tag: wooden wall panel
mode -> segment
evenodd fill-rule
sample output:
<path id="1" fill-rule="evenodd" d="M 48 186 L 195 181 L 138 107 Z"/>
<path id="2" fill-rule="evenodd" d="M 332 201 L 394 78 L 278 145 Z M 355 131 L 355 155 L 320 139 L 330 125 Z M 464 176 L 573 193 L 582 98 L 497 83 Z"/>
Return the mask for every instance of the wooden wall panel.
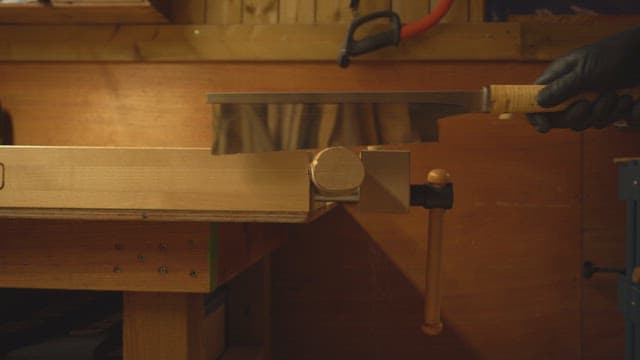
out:
<path id="1" fill-rule="evenodd" d="M 469 7 L 470 9 L 469 1 L 476 1 L 474 0 L 455 0 L 451 6 L 447 14 L 443 18 L 441 22 L 444 23 L 465 23 L 469 21 Z M 437 6 L 440 0 L 431 0 L 431 12 Z"/>
<path id="2" fill-rule="evenodd" d="M 278 0 L 243 0 L 243 23 L 248 24 L 274 24 L 278 23 Z"/>
<path id="3" fill-rule="evenodd" d="M 359 12 L 361 16 L 374 12 L 379 11 L 383 11 L 390 10 L 392 5 L 392 0 L 369 0 L 367 1 L 361 1 L 359 5 Z"/>
<path id="4" fill-rule="evenodd" d="M 314 24 L 315 20 L 316 0 L 279 0 L 279 24 Z"/>
<path id="5" fill-rule="evenodd" d="M 237 24 L 242 23 L 242 0 L 207 0 L 206 5 L 206 24 Z"/>
<path id="6" fill-rule="evenodd" d="M 316 22 L 319 24 L 344 23 L 350 23 L 353 17 L 349 6 L 349 2 L 341 0 L 319 0 L 316 5 Z"/>
<path id="7" fill-rule="evenodd" d="M 205 23 L 206 9 L 206 0 L 191 0 L 187 1 L 170 1 L 170 14 L 171 22 L 181 24 L 201 24 Z"/>
<path id="8" fill-rule="evenodd" d="M 484 22 L 485 18 L 485 14 L 486 0 L 469 0 L 469 22 Z"/>
<path id="9" fill-rule="evenodd" d="M 430 9 L 430 0 L 392 0 L 392 10 L 398 14 L 403 22 L 409 22 L 414 21 L 420 18 L 429 13 Z"/>
<path id="10" fill-rule="evenodd" d="M 311 90 L 406 89 L 474 89 L 491 82 L 529 81 L 536 77 L 542 66 L 512 63 L 424 63 L 411 62 L 403 64 L 385 63 L 356 64 L 345 71 L 332 63 L 278 64 L 272 63 L 250 64 L 217 63 L 213 64 L 98 64 L 82 63 L 42 64 L 30 63 L 14 64 L 8 63 L 0 64 L 0 98 L 4 107 L 14 118 L 15 142 L 22 145 L 131 146 L 183 146 L 206 147 L 211 146 L 211 108 L 206 102 L 206 93 L 213 91 L 274 90 L 287 91 L 303 88 Z"/>

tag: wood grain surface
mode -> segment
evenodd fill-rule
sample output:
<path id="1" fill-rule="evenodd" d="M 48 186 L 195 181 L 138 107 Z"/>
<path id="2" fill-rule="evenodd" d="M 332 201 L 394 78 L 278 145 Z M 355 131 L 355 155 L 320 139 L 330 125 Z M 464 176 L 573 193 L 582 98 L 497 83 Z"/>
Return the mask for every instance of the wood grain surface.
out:
<path id="1" fill-rule="evenodd" d="M 123 338 L 124 345 L 123 354 L 123 359 L 147 359 L 170 360 L 176 359 L 195 360 L 210 360 L 218 358 L 224 346 L 225 332 L 216 324 L 225 319 L 207 318 L 204 309 L 204 294 L 181 294 L 142 292 L 126 292 L 124 296 L 124 306 L 123 317 L 124 321 Z M 211 350 L 212 343 L 217 345 Z"/>
<path id="2" fill-rule="evenodd" d="M 163 0 L 149 2 L 145 1 L 119 1 L 115 2 L 101 1 L 97 2 L 71 1 L 58 1 L 54 0 L 51 6 L 40 3 L 16 4 L 0 3 L 0 24 L 17 24 L 21 25 L 28 24 L 55 24 L 60 25 L 85 24 L 161 24 L 170 22 L 166 15 L 166 5 Z"/>
<path id="3" fill-rule="evenodd" d="M 456 204 L 446 218 L 444 246 L 443 318 L 447 327 L 442 337 L 427 339 L 420 333 L 426 212 L 417 208 L 404 215 L 359 214 L 355 209 L 341 210 L 308 227 L 299 227 L 297 237 L 273 257 L 273 352 L 275 358 L 351 358 L 364 357 L 421 359 L 427 356 L 475 359 L 576 359 L 591 352 L 595 359 L 621 350 L 613 287 L 605 277 L 581 293 L 580 269 L 582 245 L 598 255 L 591 260 L 613 265 L 622 250 L 621 210 L 609 211 L 618 202 L 607 194 L 582 191 L 582 175 L 588 164 L 592 185 L 615 194 L 610 166 L 605 152 L 617 156 L 637 156 L 637 135 L 589 131 L 583 136 L 566 130 L 543 135 L 535 133 L 522 117 L 505 122 L 485 115 L 452 117 L 441 121 L 440 143 L 412 145 L 412 182 L 424 182 L 426 171 L 437 167 L 449 169 L 456 183 Z M 544 64 L 497 62 L 372 63 L 355 65 L 345 71 L 330 63 L 156 64 L 0 64 L 2 106 L 13 116 L 16 143 L 24 145 L 210 146 L 210 109 L 206 102 L 207 91 L 280 90 L 436 90 L 475 89 L 490 83 L 529 83 L 543 70 Z M 595 216 L 585 216 L 588 208 L 593 208 Z M 581 327 L 581 308 L 585 325 Z"/>
<path id="4" fill-rule="evenodd" d="M 418 20 L 426 15 L 430 13 L 430 0 L 392 0 L 392 10 L 398 14 L 403 22 L 403 23 L 407 23 Z"/>
<path id="5" fill-rule="evenodd" d="M 30 288 L 152 291 L 195 292 L 210 292 L 210 225 L 203 223 L 160 223 L 21 220 L 1 219 L 0 224 L 2 239 L 0 246 L 0 283 L 1 287 Z M 228 257 L 241 258 L 242 254 L 226 253 Z"/>
<path id="6" fill-rule="evenodd" d="M 0 194 L 0 216 L 21 217 L 110 219 L 230 221 L 259 221 L 286 222 L 305 221 L 310 210 L 310 181 L 307 173 L 311 155 L 305 152 L 289 152 L 212 156 L 209 149 L 148 148 L 42 147 L 6 146 L 0 148 L 0 160 L 4 165 L 4 186 Z"/>

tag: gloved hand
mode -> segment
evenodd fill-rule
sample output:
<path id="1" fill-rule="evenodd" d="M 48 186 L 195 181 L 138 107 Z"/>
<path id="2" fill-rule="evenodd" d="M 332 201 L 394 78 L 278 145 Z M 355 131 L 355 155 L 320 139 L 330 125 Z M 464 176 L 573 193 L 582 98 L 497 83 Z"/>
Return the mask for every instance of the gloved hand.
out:
<path id="1" fill-rule="evenodd" d="M 553 107 L 585 91 L 600 92 L 600 97 L 592 102 L 584 100 L 578 101 L 562 112 L 552 113 L 537 113 L 527 114 L 529 121 L 537 131 L 544 133 L 553 128 L 569 128 L 578 131 L 591 127 L 603 128 L 616 121 L 624 119 L 631 125 L 640 125 L 640 102 L 634 102 L 630 96 L 617 96 L 614 90 L 634 87 L 640 85 L 640 27 L 608 37 L 596 43 L 574 50 L 569 54 L 554 61 L 535 82 L 539 84 L 548 85 L 540 91 L 537 100 L 542 107 Z"/>

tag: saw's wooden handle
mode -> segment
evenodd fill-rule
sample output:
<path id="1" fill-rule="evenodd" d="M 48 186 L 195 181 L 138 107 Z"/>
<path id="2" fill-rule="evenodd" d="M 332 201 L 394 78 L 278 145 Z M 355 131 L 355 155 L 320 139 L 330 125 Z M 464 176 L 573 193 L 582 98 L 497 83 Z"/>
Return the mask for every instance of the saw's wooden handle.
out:
<path id="1" fill-rule="evenodd" d="M 576 101 L 581 99 L 594 100 L 599 96 L 595 93 L 587 93 L 581 94 L 563 103 L 551 108 L 544 108 L 538 105 L 536 99 L 539 92 L 545 85 L 489 85 L 489 112 L 493 114 L 516 113 L 549 112 L 554 112 L 563 110 Z M 620 95 L 630 95 L 636 100 L 640 100 L 640 87 L 616 91 Z"/>
<path id="2" fill-rule="evenodd" d="M 429 216 L 426 261 L 425 287 L 424 320 L 422 326 L 422 331 L 428 335 L 437 335 L 442 332 L 443 326 L 440 315 L 441 311 L 441 301 L 442 297 L 441 284 L 442 244 L 445 209 L 434 208 L 429 210 Z M 448 185 L 451 181 L 450 175 L 447 171 L 440 169 L 436 169 L 429 172 L 427 182 L 431 187 L 442 188 Z"/>

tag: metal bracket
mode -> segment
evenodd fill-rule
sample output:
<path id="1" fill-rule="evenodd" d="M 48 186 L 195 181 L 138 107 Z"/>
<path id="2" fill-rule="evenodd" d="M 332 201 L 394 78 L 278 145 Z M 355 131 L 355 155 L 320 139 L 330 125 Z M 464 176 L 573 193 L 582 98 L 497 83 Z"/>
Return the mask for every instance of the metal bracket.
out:
<path id="1" fill-rule="evenodd" d="M 618 308 L 624 315 L 625 319 L 632 321 L 634 323 L 640 322 L 640 286 L 630 283 L 625 276 L 619 275 L 617 283 L 617 298 Z"/>
<path id="2" fill-rule="evenodd" d="M 619 197 L 622 200 L 640 200 L 640 161 L 636 160 L 626 162 L 619 165 L 618 185 Z"/>
<path id="3" fill-rule="evenodd" d="M 360 201 L 360 190 L 358 187 L 354 192 L 350 194 L 336 195 L 328 195 L 322 194 L 318 192 L 314 189 L 313 201 L 318 202 L 332 202 L 351 203 L 355 203 Z"/>
<path id="4" fill-rule="evenodd" d="M 0 189 L 1 191 L 4 187 L 5 183 L 4 178 L 5 180 L 5 167 L 3 163 L 0 163 Z"/>
<path id="5" fill-rule="evenodd" d="M 420 206 L 429 209 L 439 208 L 442 209 L 452 209 L 454 197 L 453 190 L 453 184 L 450 183 L 445 186 L 440 188 L 428 185 L 429 184 L 419 185 L 411 185 L 410 194 L 410 206 Z"/>

